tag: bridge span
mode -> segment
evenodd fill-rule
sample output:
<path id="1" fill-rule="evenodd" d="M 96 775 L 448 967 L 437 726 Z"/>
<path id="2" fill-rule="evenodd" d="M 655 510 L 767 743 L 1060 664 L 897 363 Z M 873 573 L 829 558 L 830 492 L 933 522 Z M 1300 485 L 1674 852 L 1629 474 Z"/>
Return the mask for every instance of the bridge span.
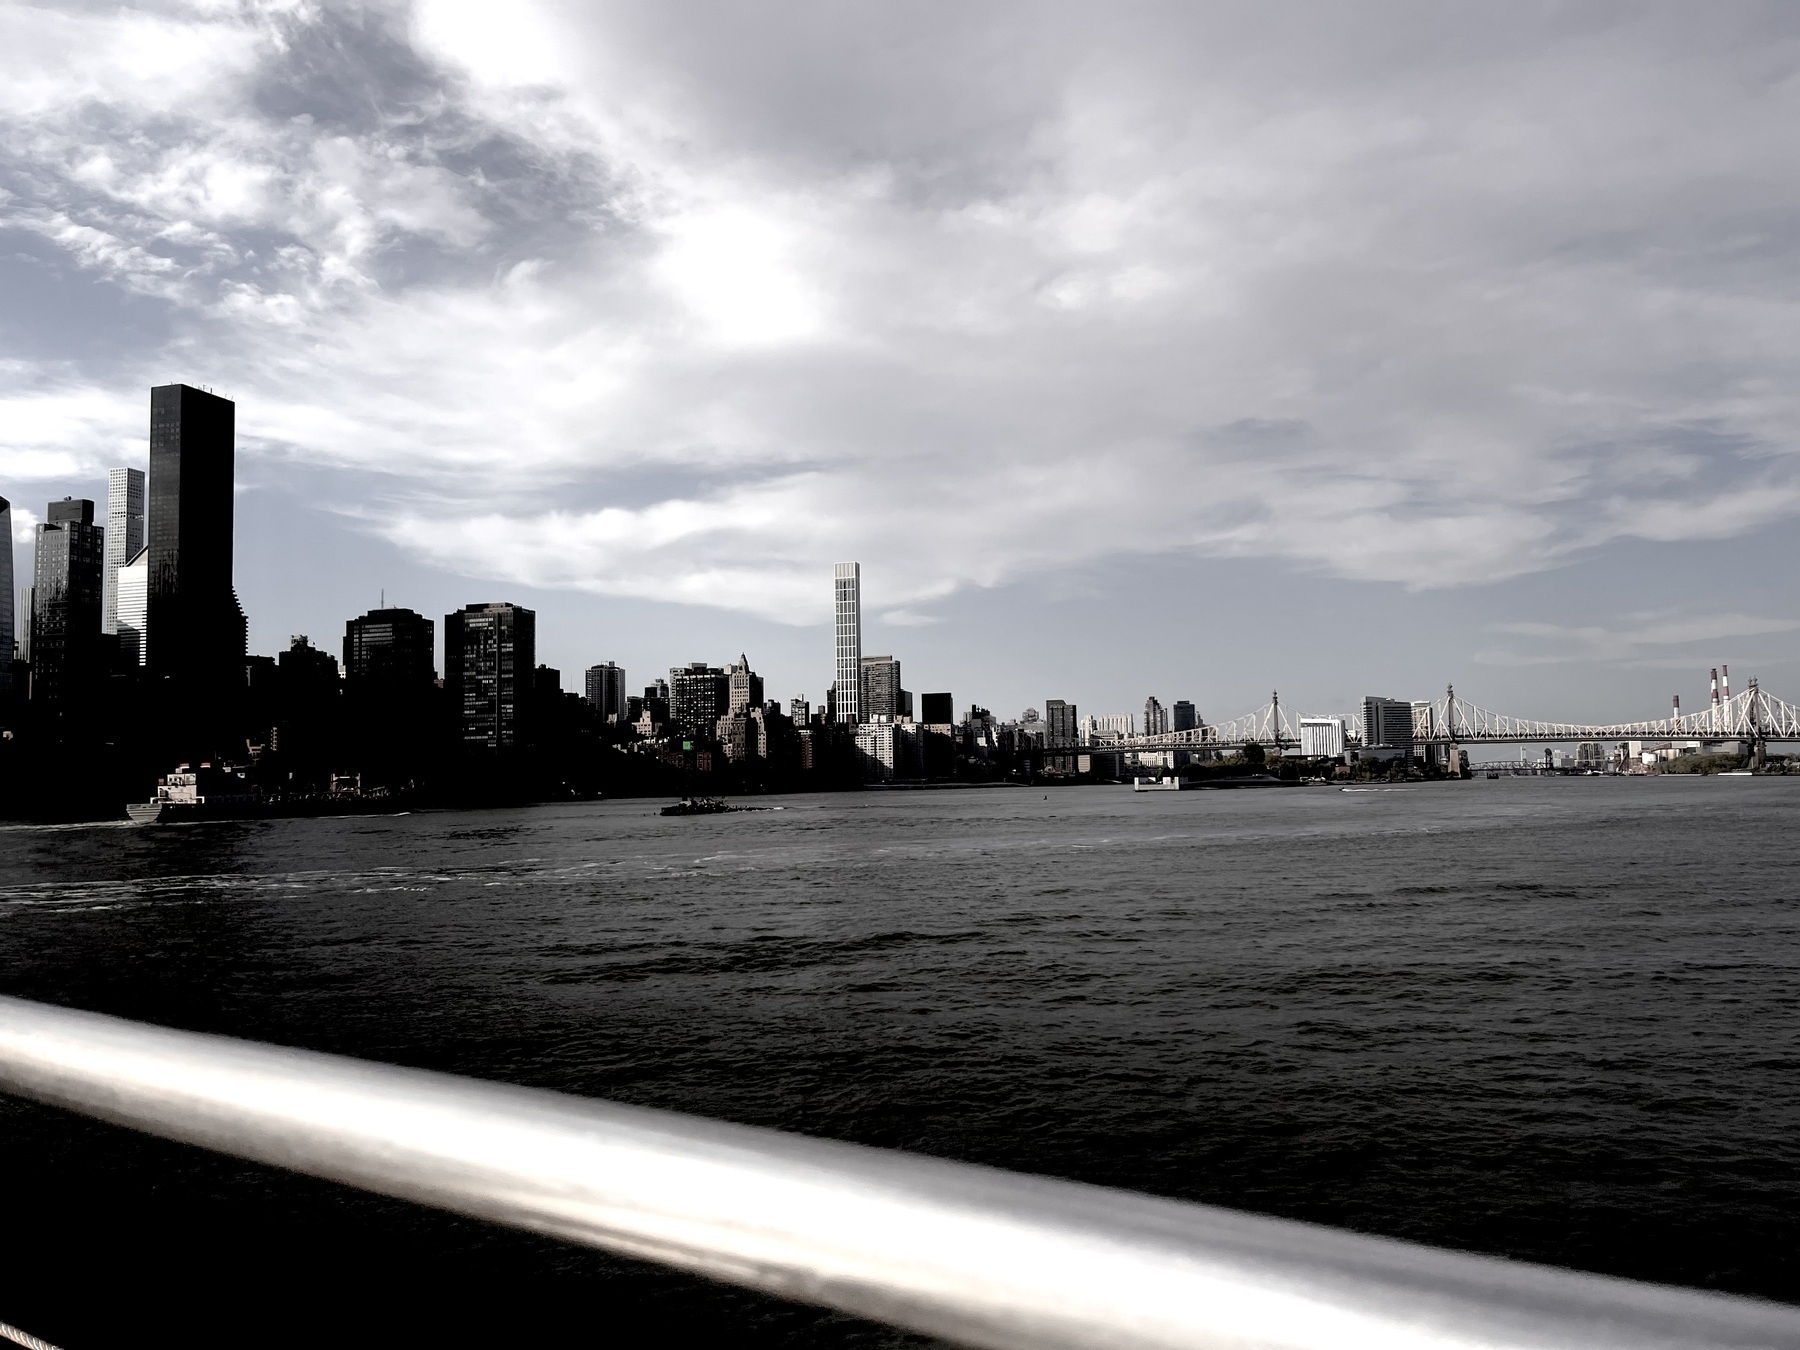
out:
<path id="1" fill-rule="evenodd" d="M 1758 746 L 1773 742 L 1800 742 L 1800 706 L 1762 691 L 1753 679 L 1746 690 L 1694 712 L 1648 720 L 1599 724 L 1545 721 L 1500 714 L 1458 697 L 1451 686 L 1436 703 L 1413 705 L 1413 743 L 1445 745 L 1644 741 L 1744 741 Z M 1236 750 L 1250 744 L 1287 750 L 1301 745 L 1299 722 L 1317 717 L 1343 722 L 1347 748 L 1361 747 L 1366 737 L 1361 713 L 1292 715 L 1282 706 L 1277 691 L 1265 706 L 1232 720 L 1181 731 L 1125 737 L 1070 747 L 1050 747 L 1051 753 L 1097 753 Z"/>

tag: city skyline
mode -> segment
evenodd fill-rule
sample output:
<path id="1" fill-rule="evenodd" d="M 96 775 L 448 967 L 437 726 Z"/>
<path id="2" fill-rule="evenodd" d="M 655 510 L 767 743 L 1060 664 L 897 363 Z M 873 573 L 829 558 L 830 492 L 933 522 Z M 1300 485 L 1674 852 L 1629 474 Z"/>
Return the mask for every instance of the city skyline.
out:
<path id="1" fill-rule="evenodd" d="M 1187 704 L 1191 717 L 1198 702 L 1198 717 L 1221 720 L 1238 714 L 1266 700 L 1258 694 L 1251 694 L 1241 708 L 1223 698 L 1207 698 L 1205 691 L 1195 688 L 1208 682 L 1177 671 L 1172 678 L 1149 688 L 1135 699 L 1128 694 L 1109 703 L 1104 697 L 1096 698 L 1069 680 L 1058 677 L 1053 668 L 1039 678 L 1022 683 L 1023 696 L 1010 702 L 1003 698 L 982 698 L 978 688 L 973 696 L 974 700 L 990 707 L 1002 718 L 1017 718 L 1027 709 L 1041 709 L 1054 695 L 1072 694 L 1070 701 L 1098 716 L 1115 719 L 1123 715 L 1137 716 L 1146 698 L 1159 700 L 1170 707 L 1178 703 Z M 803 698 L 820 708 L 824 708 L 834 668 L 829 660 L 822 662 L 817 659 L 817 642 L 807 643 L 803 641 L 798 664 L 806 670 L 791 682 L 791 690 L 776 675 L 769 678 L 770 689 L 784 701 L 793 698 Z M 1691 665 L 1662 662 L 1657 664 L 1657 683 L 1669 689 L 1676 700 L 1688 698 L 1690 707 L 1699 707 L 1706 694 L 1706 652 L 1702 651 Z M 542 663 L 562 672 L 565 691 L 583 693 L 582 678 L 585 670 L 598 662 L 603 664 L 614 660 L 613 655 L 591 651 L 592 644 L 569 643 L 560 650 L 542 653 Z M 1584 715 L 1569 716 L 1569 720 L 1615 721 L 1625 712 L 1634 719 L 1655 717 L 1668 706 L 1670 694 L 1666 693 L 1660 697 L 1631 708 L 1621 709 L 1617 703 L 1590 695 L 1584 700 L 1591 711 Z M 1315 714 L 1341 715 L 1362 709 L 1367 695 L 1358 693 L 1334 701 L 1296 696 L 1290 705 Z M 285 627 L 293 630 L 276 639 L 270 636 L 262 645 L 264 650 L 281 651 L 295 630 L 292 625 L 283 625 L 277 617 L 272 623 L 266 619 L 259 625 L 254 611 L 233 618 L 247 623 L 249 633 L 271 635 Z M 324 639 L 330 647 L 339 642 L 344 624 L 383 611 L 386 596 L 383 590 L 382 598 L 354 615 L 347 615 L 327 623 L 310 625 L 314 630 L 332 635 Z M 932 629 L 903 625 L 890 630 L 891 639 L 897 647 L 937 635 Z M 851 569 L 853 593 L 860 599 L 862 583 L 860 563 L 838 564 L 837 594 L 842 601 L 845 569 Z M 1266 687 L 1271 678 L 1281 680 L 1291 690 L 1305 690 L 1308 686 L 1303 668 L 1300 679 L 1291 679 L 1278 670 L 1271 676 L 1253 675 L 1251 683 Z M 13 593 L 16 598 L 25 595 L 24 582 L 31 578 L 35 562 L 35 551 L 27 547 L 17 574 L 22 579 Z M 629 666 L 623 660 L 616 663 L 621 667 L 650 669 L 661 672 L 670 653 L 664 652 L 659 656 L 641 656 Z M 1440 696 L 1442 685 L 1423 684 L 1405 691 L 1412 700 L 1426 700 Z M 714 638 L 702 636 L 688 641 L 686 649 L 706 648 L 713 659 L 728 659 L 710 652 L 714 645 L 732 646 L 731 642 L 720 643 Z M 643 651 L 642 639 L 623 630 L 615 647 Z M 108 517 L 109 497 L 104 494 L 94 502 L 95 524 Z M 452 610 L 495 604 L 515 605 L 517 601 L 473 602 L 460 600 L 447 607 Z M 1348 684 L 1339 681 L 1343 688 L 1361 688 L 1384 681 L 1377 679 L 1360 680 L 1351 671 Z M 469 587 L 453 578 L 444 578 L 439 587 L 466 594 Z M 434 644 L 433 659 L 441 673 L 448 669 L 441 644 Z M 1551 719 L 1568 716 L 1565 706 L 1553 703 L 1542 715 Z M 891 662 L 897 667 L 899 663 L 895 656 L 859 657 L 862 666 L 866 669 L 870 662 Z M 582 597 L 553 592 L 543 602 L 551 605 L 568 600 L 579 601 Z M 951 679 L 927 678 L 925 683 L 948 684 L 959 688 L 974 687 Z M 1755 662 L 1745 663 L 1739 656 L 1731 655 L 1741 668 L 1756 674 Z M 34 513 L 27 508 L 24 514 L 30 529 L 36 530 L 36 525 L 31 523 Z M 830 613 L 831 601 L 825 598 L 820 604 L 821 613 Z M 795 627 L 785 625 L 772 631 L 779 633 L 795 633 Z M 538 594 L 525 587 L 513 587 L 521 596 Z M 252 635 L 249 639 L 249 651 L 258 650 L 258 638 Z M 118 472 L 116 468 L 102 480 L 110 486 Z M 1764 676 L 1764 686 L 1783 687 L 1778 678 L 1774 685 Z M 109 532 L 105 546 L 110 560 L 112 546 Z M 1712 644 L 1715 670 L 1718 656 L 1718 644 Z M 799 628 L 799 634 L 815 633 L 817 628 Z M 773 665 L 778 669 L 782 664 L 779 653 Z M 1738 649 L 1735 645 L 1725 648 L 1728 655 Z M 145 556 L 140 555 L 138 565 L 143 566 Z M 728 620 L 737 617 L 728 614 L 721 617 Z M 693 625 L 704 632 L 705 624 Z M 391 610 L 408 606 L 387 606 Z M 749 646 L 740 639 L 736 645 Z M 140 517 L 137 528 L 144 528 Z M 1391 677 L 1384 682 L 1394 684 Z M 831 641 L 828 632 L 824 640 Z M 1780 663 L 1773 663 L 1778 671 Z"/>

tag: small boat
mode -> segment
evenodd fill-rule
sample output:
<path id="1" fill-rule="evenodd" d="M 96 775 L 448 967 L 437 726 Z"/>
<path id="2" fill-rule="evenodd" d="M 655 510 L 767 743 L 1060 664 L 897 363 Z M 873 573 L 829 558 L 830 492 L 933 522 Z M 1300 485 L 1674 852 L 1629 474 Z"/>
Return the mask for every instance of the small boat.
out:
<path id="1" fill-rule="evenodd" d="M 744 808 L 735 807 L 716 797 L 685 797 L 677 803 L 662 808 L 660 814 L 666 816 L 710 815 L 735 812 Z"/>

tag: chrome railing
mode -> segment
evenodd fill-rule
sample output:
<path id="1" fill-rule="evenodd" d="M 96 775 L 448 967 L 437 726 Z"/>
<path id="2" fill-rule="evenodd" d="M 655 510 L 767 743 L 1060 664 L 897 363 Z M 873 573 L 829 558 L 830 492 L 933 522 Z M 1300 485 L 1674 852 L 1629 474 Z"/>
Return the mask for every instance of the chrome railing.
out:
<path id="1" fill-rule="evenodd" d="M 1196 1205 L 650 1110 L 168 1029 L 0 997 L 0 1090 L 190 1144 L 671 1266 L 981 1347 L 1356 1347 L 1360 1350 L 1501 1347 L 1800 1347 L 1800 1309 L 1473 1256 Z"/>

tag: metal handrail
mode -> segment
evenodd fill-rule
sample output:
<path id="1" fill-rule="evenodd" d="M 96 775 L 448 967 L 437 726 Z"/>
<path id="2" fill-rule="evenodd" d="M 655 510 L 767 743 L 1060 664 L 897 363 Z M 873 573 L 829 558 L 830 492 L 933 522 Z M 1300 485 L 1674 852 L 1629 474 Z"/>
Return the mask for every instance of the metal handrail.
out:
<path id="1" fill-rule="evenodd" d="M 663 1112 L 163 1028 L 0 996 L 0 1089 L 150 1133 L 404 1199 L 657 1262 L 980 1347 L 1200 1347 L 1401 1350 L 1548 1347 L 1800 1347 L 1800 1309 L 1468 1255 L 1208 1207 Z"/>

